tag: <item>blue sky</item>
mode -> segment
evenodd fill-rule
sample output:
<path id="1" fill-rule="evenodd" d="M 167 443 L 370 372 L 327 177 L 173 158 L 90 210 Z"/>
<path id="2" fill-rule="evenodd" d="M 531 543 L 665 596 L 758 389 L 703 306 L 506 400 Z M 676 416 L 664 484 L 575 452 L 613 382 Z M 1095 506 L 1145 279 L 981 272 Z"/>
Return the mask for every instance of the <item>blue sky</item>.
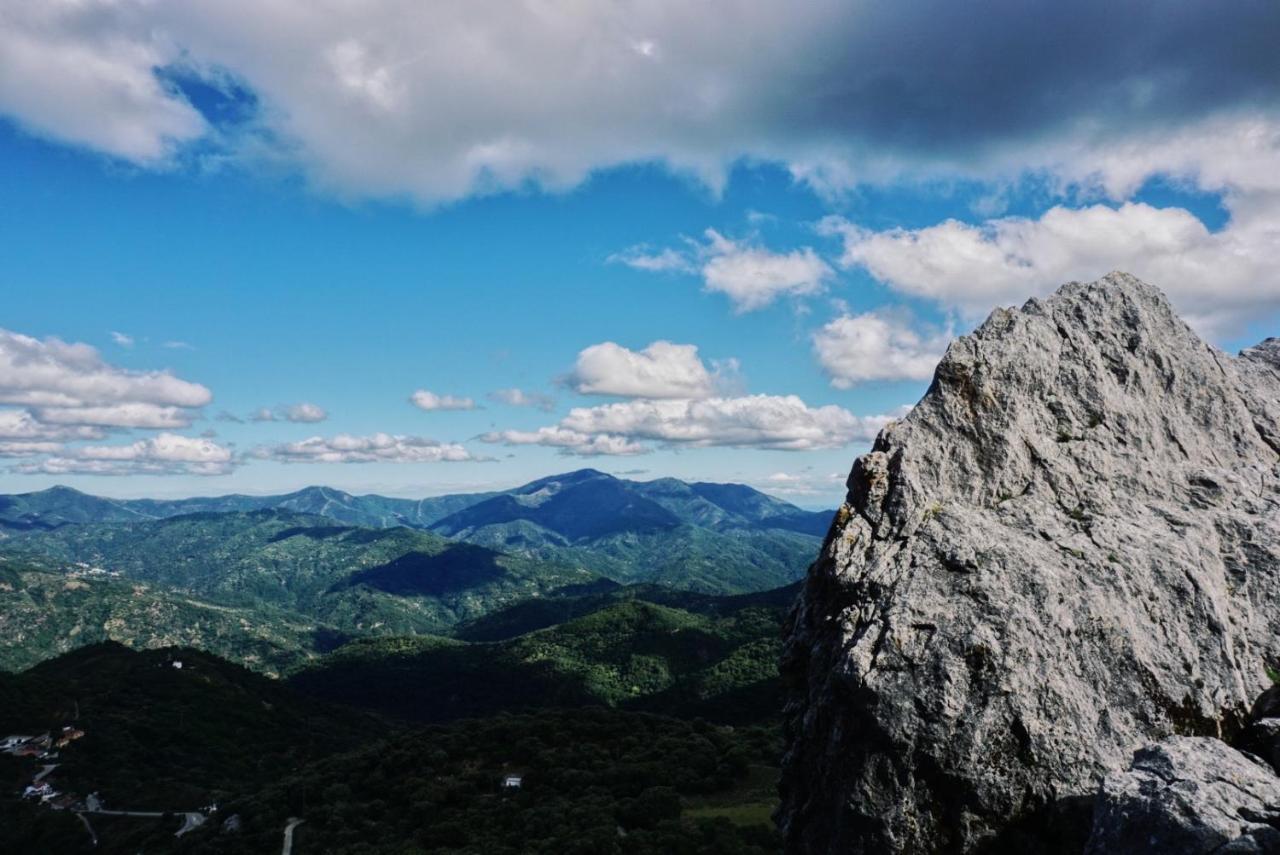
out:
<path id="1" fill-rule="evenodd" d="M 747 18 L 772 40 L 760 56 L 692 39 L 708 22 L 584 11 L 522 38 L 486 33 L 507 59 L 438 66 L 429 46 L 410 51 L 399 30 L 450 28 L 392 4 L 371 4 L 371 19 L 288 37 L 206 7 L 189 18 L 126 3 L 85 19 L 20 8 L 0 52 L 10 83 L 0 85 L 0 328 L 0 489 L 15 493 L 63 482 L 94 493 L 131 496 L 283 491 L 314 483 L 407 496 L 508 486 L 581 465 L 648 477 L 743 481 L 811 507 L 839 502 L 844 474 L 881 424 L 918 399 L 949 336 L 969 331 L 991 308 L 1124 267 L 1162 287 L 1199 331 L 1229 350 L 1275 333 L 1280 294 L 1276 264 L 1280 122 L 1265 84 L 1275 79 L 1274 62 L 1243 55 L 1194 86 L 1168 69 L 1101 68 L 1129 101 L 1102 87 L 1064 87 L 1050 74 L 959 131 L 946 98 L 987 102 L 989 79 L 941 68 L 872 74 L 835 100 L 821 80 L 859 81 L 856 59 L 839 54 L 789 80 L 774 73 L 827 37 L 818 3 L 810 20 L 780 24 L 761 12 Z M 599 92 L 581 73 L 616 61 L 597 46 L 631 25 L 621 53 L 662 73 Z M 283 46 L 316 60 L 328 74 L 308 81 L 273 59 Z M 1035 119 L 1018 100 L 1048 100 L 1076 122 Z M 455 408 L 422 409 L 409 400 L 419 390 L 453 398 Z M 566 24 L 584 29 L 564 59 L 555 61 Z M 875 14 L 865 24 L 892 33 L 912 23 Z M 1163 24 L 1171 41 L 1195 28 L 1192 19 Z M 1026 32 L 975 33 L 1000 47 Z M 462 94 L 437 102 L 442 75 Z M 1276 26 L 1241 16 L 1238 33 Z M 39 65 L 64 50 L 80 65 Z M 519 101 L 525 75 L 541 87 Z M 478 26 L 460 6 L 455 26 Z"/>

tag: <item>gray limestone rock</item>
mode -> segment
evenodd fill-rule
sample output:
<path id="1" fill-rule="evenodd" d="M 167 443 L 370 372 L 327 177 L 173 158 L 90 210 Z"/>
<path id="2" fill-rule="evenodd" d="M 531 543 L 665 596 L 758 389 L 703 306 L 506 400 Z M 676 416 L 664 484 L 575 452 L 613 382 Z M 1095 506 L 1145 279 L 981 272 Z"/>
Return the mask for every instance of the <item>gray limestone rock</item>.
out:
<path id="1" fill-rule="evenodd" d="M 1207 855 L 1211 853 L 1280 853 L 1280 778 L 1267 766 L 1213 738 L 1174 737 L 1136 752 L 1130 769 L 1106 776 L 1095 805 L 1093 829 L 1085 855 L 1110 855 L 1115 852 L 1136 855 Z"/>
<path id="2" fill-rule="evenodd" d="M 782 668 L 790 690 L 780 825 L 791 852 L 1081 851 L 1094 793 L 1105 774 L 1126 768 L 1135 749 L 1171 735 L 1234 736 L 1246 720 L 1251 702 L 1268 683 L 1264 664 L 1280 661 L 1280 343 L 1273 338 L 1233 359 L 1203 342 L 1174 314 L 1161 292 L 1123 273 L 1094 282 L 1065 284 L 1053 297 L 995 311 L 979 329 L 951 344 L 926 395 L 907 417 L 887 427 L 851 471 L 847 498 L 789 620 Z"/>
<path id="3" fill-rule="evenodd" d="M 1269 763 L 1280 776 L 1280 684 L 1277 684 L 1261 695 L 1254 703 L 1248 725 L 1235 741 L 1235 747 L 1251 753 Z"/>

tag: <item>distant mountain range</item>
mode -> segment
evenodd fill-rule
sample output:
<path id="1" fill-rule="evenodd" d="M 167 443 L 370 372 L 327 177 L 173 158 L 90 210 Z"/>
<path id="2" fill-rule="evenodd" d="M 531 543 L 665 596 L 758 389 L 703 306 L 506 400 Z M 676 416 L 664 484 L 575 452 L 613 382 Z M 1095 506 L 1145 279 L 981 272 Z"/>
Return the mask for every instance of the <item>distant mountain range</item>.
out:
<path id="1" fill-rule="evenodd" d="M 538 480 L 509 491 L 441 496 L 418 500 L 353 495 L 322 486 L 276 496 L 228 496 L 171 500 L 101 498 L 63 487 L 25 494 L 0 496 L 0 535 L 9 535 L 9 544 L 69 561 L 108 560 L 132 576 L 147 578 L 146 558 L 156 543 L 167 542 L 160 563 L 196 551 L 190 561 L 205 561 L 216 551 L 223 561 L 253 560 L 251 553 L 228 555 L 225 541 L 264 512 L 293 513 L 312 517 L 298 524 L 313 529 L 321 517 L 349 527 L 418 529 L 506 554 L 584 571 L 627 583 L 654 583 L 712 593 L 737 593 L 774 588 L 798 579 L 815 553 L 833 513 L 807 511 L 743 485 L 683 482 L 672 478 L 643 482 L 620 479 L 596 470 L 586 469 Z M 161 523 L 179 518 L 190 520 L 179 527 Z M 215 521 L 215 517 L 239 513 L 237 520 Z M 154 572 L 172 574 L 168 566 Z"/>
<path id="2" fill-rule="evenodd" d="M 287 494 L 263 496 L 237 494 L 172 500 L 104 498 L 60 486 L 32 493 L 0 495 L 0 531 L 48 530 L 71 524 L 152 520 L 195 513 L 245 512 L 272 509 L 324 516 L 349 525 L 379 528 L 399 526 L 434 530 L 447 535 L 465 534 L 524 521 L 567 542 L 609 534 L 661 530 L 687 524 L 722 531 L 738 529 L 780 529 L 823 537 L 831 519 L 832 511 L 807 511 L 744 485 L 681 481 L 671 478 L 643 482 L 621 479 L 590 468 L 540 479 L 508 491 L 455 494 L 419 499 L 394 498 L 371 494 L 360 496 L 318 485 Z"/>
<path id="3" fill-rule="evenodd" d="M 601 604 L 583 597 L 610 594 L 619 585 L 653 585 L 645 601 L 678 606 L 691 595 L 738 595 L 780 588 L 797 580 L 815 555 L 831 514 L 805 511 L 745 486 L 682 482 L 671 478 L 639 483 L 585 469 L 532 482 L 510 491 L 410 500 L 348 494 L 321 486 L 274 497 L 229 496 L 180 500 L 112 500 L 62 487 L 0 498 L 0 668 L 21 668 L 86 643 L 111 639 L 140 647 L 178 644 L 200 647 L 262 671 L 281 675 L 351 639 L 451 635 L 464 624 L 475 639 L 501 630 L 496 621 L 514 622 L 510 637 L 577 617 Z"/>

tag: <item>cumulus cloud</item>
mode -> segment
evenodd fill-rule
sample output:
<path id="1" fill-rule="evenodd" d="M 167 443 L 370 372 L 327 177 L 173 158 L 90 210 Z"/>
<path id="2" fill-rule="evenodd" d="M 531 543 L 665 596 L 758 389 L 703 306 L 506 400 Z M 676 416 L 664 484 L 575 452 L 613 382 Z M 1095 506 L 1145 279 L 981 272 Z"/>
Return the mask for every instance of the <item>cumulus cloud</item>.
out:
<path id="1" fill-rule="evenodd" d="M 106 363 L 95 348 L 83 343 L 67 343 L 55 338 L 39 339 L 0 329 L 0 404 L 24 406 L 36 421 L 49 425 L 165 429 L 187 427 L 193 417 L 192 410 L 210 403 L 212 396 L 207 387 L 178 378 L 166 371 L 134 372 Z"/>
<path id="2" fill-rule="evenodd" d="M 301 402 L 285 407 L 284 412 L 285 419 L 291 422 L 302 423 L 315 423 L 323 421 L 328 417 L 327 411 L 318 405 L 308 402 Z"/>
<path id="3" fill-rule="evenodd" d="M 912 326 L 911 318 L 903 313 L 883 310 L 858 314 L 844 314 L 832 320 L 814 333 L 812 337 L 814 351 L 819 363 L 836 388 L 847 389 L 861 382 L 876 380 L 924 380 L 930 378 L 951 337 L 950 333 L 937 330 L 918 330 Z"/>
<path id="4" fill-rule="evenodd" d="M 176 60 L 180 48 L 148 25 L 143 3 L 30 3 L 6 2 L 0 8 L 0 108 L 34 132 L 57 140 L 79 144 L 140 164 L 163 164 L 180 144 L 198 139 L 209 129 L 198 111 L 159 80 L 154 69 Z"/>
<path id="5" fill-rule="evenodd" d="M 62 443 L 56 442 L 21 441 L 8 441 L 0 440 L 0 457 L 16 457 L 23 458 L 56 453 L 63 449 Z"/>
<path id="6" fill-rule="evenodd" d="M 515 445 L 533 444 L 559 448 L 567 453 L 585 455 L 644 453 L 654 443 L 667 447 L 706 447 L 719 446 L 797 451 L 843 447 L 855 441 L 867 441 L 896 416 L 887 415 L 859 417 L 837 406 L 810 407 L 797 396 L 774 396 L 761 394 L 729 398 L 709 398 L 700 400 L 640 399 L 572 410 L 558 424 L 530 432 L 502 431 L 481 435 L 482 441 Z"/>
<path id="7" fill-rule="evenodd" d="M 496 390 L 488 394 L 487 398 L 491 401 L 515 407 L 522 407 L 533 408 L 546 412 L 552 411 L 555 407 L 556 402 L 554 397 L 542 393 L 526 391 L 518 388 L 505 388 Z"/>
<path id="8" fill-rule="evenodd" d="M 613 342 L 606 342 L 590 346 L 579 353 L 574 368 L 566 380 L 569 386 L 580 394 L 649 398 L 702 398 L 714 394 L 718 375 L 707 369 L 698 355 L 698 347 L 690 344 L 677 344 L 660 340 L 639 351 L 634 351 Z M 736 360 L 723 364 L 723 370 L 736 371 Z"/>
<path id="9" fill-rule="evenodd" d="M 531 431 L 509 430 L 489 432 L 478 437 L 483 442 L 504 444 L 509 446 L 536 445 L 559 449 L 563 454 L 587 457 L 608 455 L 615 456 L 628 456 L 648 453 L 653 449 L 620 436 L 590 435 L 555 426 L 550 426 Z"/>
<path id="10" fill-rule="evenodd" d="M 328 438 L 316 436 L 300 441 L 256 448 L 251 454 L 256 458 L 288 463 L 415 463 L 456 462 L 478 460 L 464 446 L 454 443 L 444 443 L 421 437 L 377 433 L 367 436 L 341 434 Z"/>
<path id="11" fill-rule="evenodd" d="M 478 408 L 473 398 L 450 395 L 440 395 L 424 389 L 419 389 L 411 395 L 410 400 L 413 405 L 425 411 L 458 411 L 473 410 Z"/>
<path id="12" fill-rule="evenodd" d="M 667 249 L 654 253 L 641 246 L 612 255 L 610 259 L 647 272 L 700 274 L 706 291 L 726 294 L 737 313 L 758 310 L 782 297 L 808 296 L 820 292 L 834 276 L 831 266 L 809 246 L 783 252 L 771 250 L 754 240 L 733 240 L 711 228 L 704 232 L 705 242 L 685 241 L 690 245 L 684 250 Z"/>
<path id="13" fill-rule="evenodd" d="M 193 415 L 186 409 L 139 402 L 131 402 L 111 405 L 66 407 L 33 407 L 31 411 L 39 421 L 49 424 L 76 424 L 123 428 L 160 429 L 175 429 L 189 426 Z"/>
<path id="14" fill-rule="evenodd" d="M 0 409 L 0 440 L 35 441 L 53 441 L 57 442 L 81 440 L 95 440 L 102 439 L 106 433 L 104 429 L 90 425 L 66 425 L 50 424 L 39 421 L 28 411 L 20 409 Z"/>
<path id="15" fill-rule="evenodd" d="M 37 133 L 145 164 L 165 163 L 186 142 L 218 140 L 234 156 L 246 150 L 200 114 L 177 86 L 164 84 L 156 72 L 180 64 L 192 75 L 235 77 L 261 104 L 250 132 L 277 157 L 288 157 L 319 183 L 350 193 L 415 197 L 428 202 L 536 184 L 552 188 L 570 187 L 598 169 L 638 161 L 661 163 L 718 187 L 729 165 L 744 158 L 786 162 L 798 178 L 826 187 L 913 174 L 1022 170 L 1033 156 L 1045 164 L 1069 151 L 1114 147 L 1149 135 L 1171 137 L 1216 115 L 1275 108 L 1280 14 L 1271 3 L 1071 4 L 1001 0 L 978 17 L 966 5 L 914 2 L 857 5 L 824 0 L 797 6 L 732 1 L 727 7 L 675 2 L 554 6 L 465 0 L 423 6 L 392 0 L 333 6 L 321 17 L 304 0 L 282 0 L 266 6 L 246 0 L 198 0 L 177 4 L 120 0 L 66 4 L 7 2 L 0 34 L 0 109 Z"/>
<path id="16" fill-rule="evenodd" d="M 264 422 L 285 421 L 297 423 L 317 423 L 326 420 L 328 416 L 327 411 L 318 405 L 307 402 L 301 402 L 295 404 L 278 406 L 273 408 L 265 407 L 260 408 L 249 414 L 248 420 L 254 422 Z M 225 411 L 219 414 L 218 419 L 228 421 L 243 421 Z"/>
<path id="17" fill-rule="evenodd" d="M 952 220 L 921 229 L 865 230 L 839 220 L 827 220 L 826 229 L 841 233 L 844 239 L 843 265 L 861 267 L 896 291 L 959 309 L 970 317 L 982 315 L 996 305 L 1020 302 L 1029 296 L 1046 294 L 1067 280 L 1093 280 L 1115 269 L 1125 270 L 1164 289 L 1182 313 L 1203 331 L 1211 333 L 1263 311 L 1280 307 L 1280 193 L 1229 197 L 1232 218 L 1222 230 L 1213 233 L 1189 211 L 1130 202 L 1115 207 L 1099 204 L 1081 208 L 1053 207 L 1038 218 L 1005 217 L 974 225 Z"/>
<path id="18" fill-rule="evenodd" d="M 753 447 L 787 450 L 806 450 L 841 447 L 854 441 L 870 439 L 889 421 L 888 417 L 858 417 L 837 406 L 810 407 L 795 395 L 777 396 L 759 394 L 734 398 L 711 398 L 694 401 L 672 400 L 637 400 L 571 410 L 561 423 L 561 427 L 587 434 L 615 435 L 676 445 Z"/>
<path id="19" fill-rule="evenodd" d="M 160 434 L 123 445 L 82 446 L 74 449 L 62 449 L 48 457 L 19 465 L 16 470 L 24 473 L 106 475 L 200 475 L 205 476 L 227 474 L 235 468 L 236 462 L 230 449 L 204 438 L 195 438 L 169 433 Z"/>
<path id="20" fill-rule="evenodd" d="M 811 248 L 805 247 L 787 252 L 773 252 L 761 246 L 731 240 L 712 230 L 708 230 L 708 258 L 701 268 L 706 290 L 727 294 L 738 313 L 762 308 L 782 296 L 803 296 L 818 293 L 833 276 L 832 268 Z"/>
<path id="21" fill-rule="evenodd" d="M 181 380 L 164 371 L 136 372 L 112 366 L 103 361 L 94 347 L 79 343 L 69 344 L 55 338 L 39 339 L 0 329 L 0 403 L 56 408 L 68 408 L 136 402 L 165 406 L 188 408 L 203 406 L 211 400 L 211 392 L 201 385 Z"/>
<path id="22" fill-rule="evenodd" d="M 111 331 L 110 336 L 115 344 L 127 348 L 132 348 L 135 342 L 132 336 L 118 331 Z"/>

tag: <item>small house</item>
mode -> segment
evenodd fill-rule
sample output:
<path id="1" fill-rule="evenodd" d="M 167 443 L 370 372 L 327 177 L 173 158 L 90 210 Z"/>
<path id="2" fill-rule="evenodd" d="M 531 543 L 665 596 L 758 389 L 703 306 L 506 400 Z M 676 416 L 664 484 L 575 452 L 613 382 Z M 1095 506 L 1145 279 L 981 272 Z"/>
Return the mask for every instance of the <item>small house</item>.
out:
<path id="1" fill-rule="evenodd" d="M 508 775 L 503 779 L 502 786 L 503 789 L 508 791 L 519 790 L 522 788 L 523 780 L 522 776 L 518 775 Z"/>

